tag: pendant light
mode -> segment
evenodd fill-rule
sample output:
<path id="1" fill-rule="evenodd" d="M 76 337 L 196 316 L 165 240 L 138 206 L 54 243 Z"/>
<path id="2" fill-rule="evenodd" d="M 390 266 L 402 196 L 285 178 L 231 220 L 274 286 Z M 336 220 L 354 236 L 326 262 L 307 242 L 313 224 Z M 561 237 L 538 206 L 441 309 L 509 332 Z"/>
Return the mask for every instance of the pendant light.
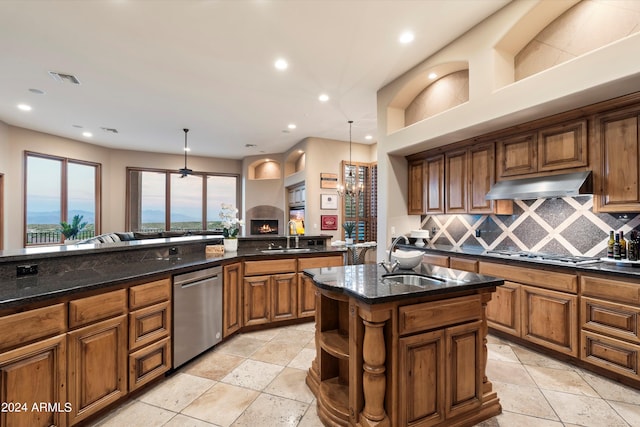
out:
<path id="1" fill-rule="evenodd" d="M 186 129 L 183 129 L 185 137 L 184 144 L 184 168 L 178 170 L 181 175 L 181 179 L 187 176 L 192 174 L 192 170 L 187 168 L 187 152 L 189 151 L 187 143 L 187 134 L 189 130 L 190 129 L 184 128 Z"/>
<path id="2" fill-rule="evenodd" d="M 344 184 L 339 184 L 337 187 L 337 192 L 340 197 L 344 197 L 346 196 L 350 197 L 357 198 L 364 189 L 363 183 L 357 183 L 355 177 L 353 173 L 353 167 L 351 158 L 352 146 L 352 140 L 351 133 L 353 121 L 349 119 L 349 162 L 348 166 L 349 168 L 349 172 Z"/>

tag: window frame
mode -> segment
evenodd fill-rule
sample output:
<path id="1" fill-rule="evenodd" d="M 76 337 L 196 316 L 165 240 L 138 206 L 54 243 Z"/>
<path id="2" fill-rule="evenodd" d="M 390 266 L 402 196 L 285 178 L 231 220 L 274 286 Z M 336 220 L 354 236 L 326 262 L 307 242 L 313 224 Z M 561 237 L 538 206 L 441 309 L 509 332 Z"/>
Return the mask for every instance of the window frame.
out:
<path id="1" fill-rule="evenodd" d="M 95 196 L 94 230 L 95 235 L 101 234 L 102 202 L 102 195 L 101 191 L 102 185 L 102 164 L 100 163 L 60 156 L 53 155 L 25 150 L 23 158 L 23 186 L 24 190 L 23 195 L 23 247 L 32 247 L 49 245 L 53 242 L 37 243 L 28 245 L 27 238 L 27 226 L 28 208 L 27 203 L 28 197 L 28 161 L 29 157 L 34 157 L 51 160 L 60 161 L 61 165 L 60 181 L 61 185 L 60 204 L 60 220 L 69 222 L 68 213 L 68 166 L 70 163 L 88 166 L 95 168 L 94 191 Z M 58 243 L 63 244 L 62 236 Z"/>
<path id="2" fill-rule="evenodd" d="M 165 226 L 165 232 L 171 232 L 171 175 L 178 172 L 173 169 L 166 169 L 139 167 L 126 167 L 126 182 L 125 225 L 126 231 L 132 231 L 131 216 L 131 183 L 130 181 L 132 172 L 140 172 L 165 173 L 165 216 L 164 220 Z M 199 176 L 203 179 L 202 186 L 202 227 L 201 231 L 207 231 L 207 177 L 213 176 L 218 177 L 232 177 L 236 178 L 236 197 L 235 206 L 241 211 L 241 174 L 193 171 L 191 175 Z"/>
<path id="3" fill-rule="evenodd" d="M 349 221 L 356 221 L 356 227 L 354 239 L 354 243 L 369 241 L 373 241 L 376 239 L 377 229 L 377 162 L 357 162 L 341 161 L 341 180 L 345 183 L 349 172 L 348 167 L 353 167 L 354 175 L 356 182 L 360 182 L 360 168 L 367 168 L 367 174 L 364 181 L 364 191 L 363 198 L 365 206 L 365 215 L 361 216 L 358 215 L 360 204 L 359 198 L 355 199 L 355 205 L 354 207 L 355 217 L 347 216 L 346 203 L 347 196 L 342 197 L 341 206 L 341 211 L 342 223 Z M 363 222 L 365 226 L 363 240 L 358 239 L 359 234 L 357 226 L 358 222 Z M 345 240 L 345 234 L 344 227 L 341 227 L 341 239 Z"/>

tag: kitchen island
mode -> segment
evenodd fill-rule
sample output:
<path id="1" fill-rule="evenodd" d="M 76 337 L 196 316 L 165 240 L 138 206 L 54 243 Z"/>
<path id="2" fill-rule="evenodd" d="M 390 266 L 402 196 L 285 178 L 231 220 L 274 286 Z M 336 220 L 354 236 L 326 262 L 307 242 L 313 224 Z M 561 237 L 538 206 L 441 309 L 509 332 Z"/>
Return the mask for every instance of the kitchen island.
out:
<path id="1" fill-rule="evenodd" d="M 318 415 L 326 426 L 471 426 L 502 412 L 499 400 L 485 374 L 487 355 L 486 345 L 487 325 L 485 309 L 492 293 L 504 280 L 482 275 L 422 263 L 413 270 L 385 274 L 385 270 L 375 264 L 308 269 L 303 272 L 312 278 L 316 288 L 316 357 L 308 373 L 306 382 L 317 398 Z"/>

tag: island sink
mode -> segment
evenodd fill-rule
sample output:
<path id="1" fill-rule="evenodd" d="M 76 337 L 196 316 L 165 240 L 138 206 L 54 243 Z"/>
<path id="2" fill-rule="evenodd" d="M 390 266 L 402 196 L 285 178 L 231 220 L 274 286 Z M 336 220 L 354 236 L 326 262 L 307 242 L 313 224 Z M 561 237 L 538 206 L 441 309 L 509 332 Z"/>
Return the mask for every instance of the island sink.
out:
<path id="1" fill-rule="evenodd" d="M 395 273 L 387 274 L 383 275 L 383 281 L 399 283 L 400 284 L 416 286 L 441 285 L 445 283 L 446 280 L 441 278 L 412 273 L 407 273 L 397 272 Z"/>
<path id="2" fill-rule="evenodd" d="M 310 248 L 275 248 L 273 249 L 265 249 L 260 251 L 263 253 L 271 253 L 275 254 L 288 253 L 302 253 L 314 251 L 314 249 Z"/>

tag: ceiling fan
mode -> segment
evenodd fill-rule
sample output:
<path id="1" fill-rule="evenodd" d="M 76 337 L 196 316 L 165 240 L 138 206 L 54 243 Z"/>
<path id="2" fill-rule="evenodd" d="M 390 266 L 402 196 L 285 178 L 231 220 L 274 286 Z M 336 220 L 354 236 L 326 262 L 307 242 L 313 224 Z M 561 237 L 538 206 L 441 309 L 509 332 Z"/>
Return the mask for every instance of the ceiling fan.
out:
<path id="1" fill-rule="evenodd" d="M 189 151 L 187 143 L 187 134 L 189 130 L 190 129 L 184 128 L 183 130 L 185 134 L 184 153 L 184 168 L 179 169 L 179 173 L 181 174 L 181 178 L 183 178 L 189 175 L 191 175 L 193 171 L 191 169 L 187 168 L 187 152 Z"/>

